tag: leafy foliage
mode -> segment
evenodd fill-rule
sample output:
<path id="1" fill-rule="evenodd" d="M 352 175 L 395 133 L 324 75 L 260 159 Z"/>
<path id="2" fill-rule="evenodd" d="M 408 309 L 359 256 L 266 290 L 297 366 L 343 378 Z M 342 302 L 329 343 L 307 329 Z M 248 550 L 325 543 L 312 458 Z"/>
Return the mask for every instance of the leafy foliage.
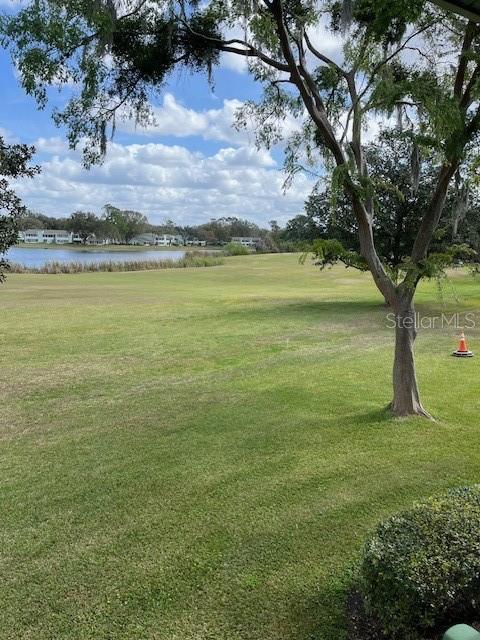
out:
<path id="1" fill-rule="evenodd" d="M 362 591 L 369 611 L 379 622 L 384 632 L 393 640 L 418 640 L 433 629 L 446 628 L 450 622 L 469 619 L 480 613 L 480 484 L 470 488 L 460 489 L 417 505 L 411 510 L 392 517 L 381 523 L 365 545 L 361 569 Z"/>
<path id="2" fill-rule="evenodd" d="M 253 222 L 233 216 L 226 216 L 228 217 L 213 218 L 209 221 L 194 228 L 192 235 L 211 244 L 224 244 L 230 242 L 231 238 L 244 236 L 249 237 L 264 237 L 266 232 Z"/>
<path id="3" fill-rule="evenodd" d="M 129 210 L 121 210 L 110 204 L 104 205 L 104 219 L 117 233 L 120 240 L 126 243 L 128 243 L 137 235 L 145 231 L 148 222 L 146 216 L 138 212 Z"/>
<path id="4" fill-rule="evenodd" d="M 348 250 L 336 239 L 320 239 L 315 241 L 308 252 L 304 254 L 303 259 L 312 252 L 314 263 L 322 269 L 332 266 L 338 262 L 342 262 L 347 267 L 352 267 L 364 271 L 368 271 L 368 266 L 364 258 L 358 253 L 354 251 Z"/>
<path id="5" fill-rule="evenodd" d="M 416 158 L 419 164 L 417 176 L 412 174 L 411 155 L 418 152 L 417 144 L 404 134 L 384 132 L 380 137 L 365 148 L 365 156 L 371 179 L 375 185 L 375 216 L 373 222 L 377 253 L 393 273 L 413 267 L 408 261 L 422 217 L 427 207 L 435 181 L 436 164 L 432 155 Z M 306 200 L 305 213 L 288 222 L 284 234 L 286 238 L 293 240 L 338 239 L 347 250 L 359 252 L 358 229 L 351 202 L 337 185 L 337 193 L 333 195 L 331 186 L 322 192 L 315 192 Z M 470 186 L 468 209 L 454 236 L 452 227 L 456 204 L 456 196 L 453 192 L 446 203 L 440 226 L 441 230 L 436 235 L 432 246 L 434 255 L 418 266 L 417 274 L 427 277 L 437 277 L 442 267 L 450 266 L 455 262 L 476 260 L 479 247 L 477 238 L 480 233 L 480 221 L 477 209 L 480 195 L 478 187 Z M 459 245 L 463 245 L 460 253 Z"/>
<path id="6" fill-rule="evenodd" d="M 78 234 L 84 244 L 91 235 L 95 235 L 99 227 L 99 221 L 95 214 L 88 212 L 77 211 L 77 212 L 72 213 L 67 223 L 67 225 L 71 231 Z"/>
<path id="7" fill-rule="evenodd" d="M 424 278 L 429 279 L 436 279 L 444 277 L 447 268 L 466 262 L 475 263 L 478 259 L 478 254 L 470 247 L 466 245 L 450 245 L 443 253 L 439 252 L 431 252 L 428 257 L 418 263 L 414 263 L 407 257 L 400 267 L 405 273 L 414 273 L 416 279 Z"/>
<path id="8" fill-rule="evenodd" d="M 419 18 L 424 7 L 422 0 L 400 0 L 396 2 L 375 2 L 375 0 L 357 0 L 352 3 L 351 18 L 356 24 L 367 28 L 372 37 L 386 45 L 397 43 L 404 34 L 409 24 Z M 342 19 L 344 1 L 340 0 L 332 3 L 331 7 L 332 15 L 332 25 L 337 30 L 341 30 L 344 26 Z"/>
<path id="9" fill-rule="evenodd" d="M 231 242 L 224 246 L 224 253 L 229 256 L 238 256 L 251 254 L 248 248 L 237 242 Z"/>
<path id="10" fill-rule="evenodd" d="M 133 116 L 140 122 L 149 119 L 148 98 L 149 88 L 159 88 L 176 64 L 181 64 L 194 71 L 203 70 L 209 72 L 218 61 L 218 51 L 205 45 L 205 38 L 219 36 L 213 13 L 190 12 L 188 28 L 165 6 L 142 2 L 122 3 L 128 9 L 121 13 L 114 0 L 99 0 L 92 3 L 88 0 L 40 0 L 30 3 L 13 18 L 3 17 L 1 27 L 4 44 L 15 42 L 15 55 L 25 90 L 36 98 L 42 106 L 46 104 L 48 87 L 53 84 L 78 83 L 82 88 L 70 101 L 64 110 L 55 112 L 55 123 L 67 126 L 70 144 L 75 147 L 85 136 L 89 139 L 84 148 L 86 165 L 98 162 L 106 152 L 108 126 L 113 136 L 117 116 Z"/>
<path id="11" fill-rule="evenodd" d="M 5 272 L 8 268 L 8 263 L 4 256 L 8 249 L 17 242 L 18 234 L 18 221 L 21 215 L 25 214 L 26 210 L 20 199 L 9 185 L 9 178 L 31 177 L 38 172 L 38 167 L 28 166 L 34 152 L 34 148 L 21 144 L 7 144 L 0 136 L 0 283 L 5 279 Z"/>

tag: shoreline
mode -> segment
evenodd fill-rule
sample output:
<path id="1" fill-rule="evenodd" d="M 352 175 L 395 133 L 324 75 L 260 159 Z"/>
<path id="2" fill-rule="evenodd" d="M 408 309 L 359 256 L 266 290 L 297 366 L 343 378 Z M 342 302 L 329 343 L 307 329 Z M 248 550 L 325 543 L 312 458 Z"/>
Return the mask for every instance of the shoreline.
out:
<path id="1" fill-rule="evenodd" d="M 217 246 L 206 246 L 202 247 L 196 246 L 187 246 L 173 245 L 169 246 L 147 245 L 118 245 L 114 244 L 104 245 L 83 245 L 64 243 L 66 244 L 42 243 L 18 243 L 11 248 L 28 249 L 65 250 L 73 251 L 81 253 L 99 252 L 140 253 L 147 251 L 209 251 L 219 251 L 222 249 Z"/>

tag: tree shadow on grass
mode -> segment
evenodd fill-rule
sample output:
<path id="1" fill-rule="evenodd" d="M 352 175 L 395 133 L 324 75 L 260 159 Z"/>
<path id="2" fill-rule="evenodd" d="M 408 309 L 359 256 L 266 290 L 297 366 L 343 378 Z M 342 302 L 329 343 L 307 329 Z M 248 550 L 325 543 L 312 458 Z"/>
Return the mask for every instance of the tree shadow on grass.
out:
<path id="1" fill-rule="evenodd" d="M 349 420 L 353 422 L 357 426 L 371 426 L 376 425 L 379 427 L 383 427 L 386 423 L 393 422 L 395 419 L 391 411 L 390 402 L 385 406 L 363 412 L 358 412 L 348 415 Z"/>
<path id="2" fill-rule="evenodd" d="M 248 315 L 250 320 L 276 319 L 274 318 L 303 319 L 307 318 L 318 320 L 326 319 L 330 321 L 336 318 L 340 321 L 357 316 L 362 316 L 373 314 L 384 318 L 390 309 L 379 301 L 363 300 L 352 301 L 348 300 L 322 300 L 316 301 L 272 299 L 260 297 L 251 300 L 245 299 L 233 308 L 224 308 L 222 315 L 232 318 Z"/>

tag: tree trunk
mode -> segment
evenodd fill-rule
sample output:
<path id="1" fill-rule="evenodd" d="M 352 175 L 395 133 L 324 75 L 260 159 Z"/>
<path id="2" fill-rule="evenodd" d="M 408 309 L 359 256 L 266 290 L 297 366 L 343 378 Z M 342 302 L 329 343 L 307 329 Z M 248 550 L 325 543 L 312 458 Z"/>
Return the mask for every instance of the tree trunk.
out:
<path id="1" fill-rule="evenodd" d="M 395 416 L 402 417 L 414 415 L 419 415 L 432 418 L 421 405 L 416 376 L 413 347 L 417 332 L 416 327 L 414 305 L 410 297 L 405 300 L 398 301 L 395 311 L 395 353 L 393 373 L 393 384 L 394 396 L 391 406 L 392 411 Z"/>

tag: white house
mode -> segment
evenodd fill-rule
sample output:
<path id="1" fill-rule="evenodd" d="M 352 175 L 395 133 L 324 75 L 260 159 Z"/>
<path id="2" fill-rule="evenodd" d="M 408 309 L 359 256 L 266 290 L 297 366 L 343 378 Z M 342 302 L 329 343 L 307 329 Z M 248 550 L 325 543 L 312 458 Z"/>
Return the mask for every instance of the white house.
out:
<path id="1" fill-rule="evenodd" d="M 176 235 L 166 234 L 162 234 L 164 235 L 157 236 L 157 244 L 160 246 L 183 245 L 184 244 L 184 240 L 182 236 Z"/>
<path id="2" fill-rule="evenodd" d="M 86 242 L 87 245 L 105 245 L 112 244 L 112 243 L 111 239 L 107 238 L 103 238 L 101 237 L 99 238 L 93 233 L 87 237 Z M 73 241 L 76 242 L 75 237 L 74 235 Z"/>
<path id="3" fill-rule="evenodd" d="M 235 243 L 240 244 L 247 247 L 254 247 L 263 243 L 262 239 L 257 237 L 232 237 L 231 241 Z"/>
<path id="4" fill-rule="evenodd" d="M 136 236 L 130 241 L 130 244 L 139 245 L 168 246 L 179 245 L 183 245 L 184 241 L 182 236 L 167 234 L 144 233 Z"/>
<path id="5" fill-rule="evenodd" d="M 75 244 L 97 245 L 105 245 L 114 244 L 111 238 L 98 237 L 93 233 L 89 234 L 85 241 L 78 233 L 74 233 L 71 241 Z"/>
<path id="6" fill-rule="evenodd" d="M 65 244 L 73 242 L 73 234 L 65 230 L 35 229 L 28 229 L 19 233 L 19 239 L 26 243 L 36 243 Z"/>
<path id="7" fill-rule="evenodd" d="M 143 233 L 135 236 L 130 242 L 130 244 L 135 245 L 157 245 L 157 238 L 158 238 L 157 234 L 151 233 Z"/>

